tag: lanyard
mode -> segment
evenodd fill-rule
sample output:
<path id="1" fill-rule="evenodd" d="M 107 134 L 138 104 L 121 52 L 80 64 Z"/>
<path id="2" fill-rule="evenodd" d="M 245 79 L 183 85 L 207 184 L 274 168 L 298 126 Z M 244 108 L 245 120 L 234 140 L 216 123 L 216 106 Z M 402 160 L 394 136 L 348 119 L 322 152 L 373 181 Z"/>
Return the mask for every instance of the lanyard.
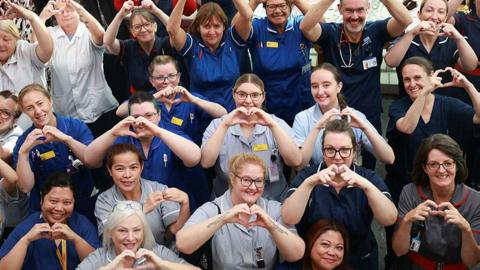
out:
<path id="1" fill-rule="evenodd" d="M 58 246 L 56 248 L 56 254 L 59 261 L 63 270 L 67 270 L 67 259 L 66 244 L 66 240 L 62 239 L 60 241 L 61 249 L 61 253 Z"/>

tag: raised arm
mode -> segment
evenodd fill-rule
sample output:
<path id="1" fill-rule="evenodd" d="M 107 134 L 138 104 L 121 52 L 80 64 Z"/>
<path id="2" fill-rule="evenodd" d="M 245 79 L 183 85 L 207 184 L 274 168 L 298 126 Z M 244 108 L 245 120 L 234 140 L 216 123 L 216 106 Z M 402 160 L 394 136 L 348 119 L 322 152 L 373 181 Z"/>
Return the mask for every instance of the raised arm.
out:
<path id="1" fill-rule="evenodd" d="M 199 107 L 203 110 L 213 118 L 219 118 L 227 114 L 227 110 L 223 107 L 217 103 L 205 100 L 199 97 L 192 95 L 188 90 L 181 86 L 177 86 L 174 90 L 176 93 L 180 93 L 181 95 L 180 99 L 177 101 L 184 102 L 189 102 L 194 104 Z"/>
<path id="2" fill-rule="evenodd" d="M 457 12 L 458 7 L 462 4 L 463 0 L 450 0 L 448 1 L 448 5 L 447 22 L 448 22 L 454 25 L 455 24 L 455 20 L 453 15 Z"/>
<path id="3" fill-rule="evenodd" d="M 100 23 L 81 5 L 75 1 L 73 0 L 67 0 L 67 5 L 69 5 L 73 7 L 77 12 L 79 15 L 81 23 L 82 22 L 85 24 L 90 34 L 91 39 L 93 43 L 99 46 L 103 45 L 103 40 L 105 32 L 105 31 Z"/>
<path id="4" fill-rule="evenodd" d="M 236 31 L 245 42 L 248 39 L 249 35 L 252 30 L 253 11 L 249 4 L 246 0 L 232 0 L 238 12 L 237 13 L 232 21 Z M 257 1 L 253 0 L 251 1 Z"/>
<path id="5" fill-rule="evenodd" d="M 186 0 L 179 0 L 174 8 L 171 13 L 166 27 L 170 38 L 170 41 L 178 52 L 184 47 L 187 37 L 186 33 L 181 27 L 182 16 Z"/>
<path id="6" fill-rule="evenodd" d="M 387 26 L 387 30 L 391 37 L 395 37 L 400 36 L 404 31 L 408 25 L 412 23 L 412 19 L 409 12 L 405 6 L 403 5 L 401 1 L 395 0 L 380 0 L 387 9 L 392 16 L 392 18 L 388 21 Z"/>
<path id="7" fill-rule="evenodd" d="M 421 21 L 416 27 L 409 31 L 404 34 L 392 47 L 388 49 L 387 53 L 384 58 L 386 64 L 390 67 L 398 67 L 405 56 L 406 53 L 411 44 L 412 41 L 419 32 L 421 28 L 426 26 L 430 27 L 432 23 L 431 22 Z"/>
<path id="8" fill-rule="evenodd" d="M 466 91 L 470 98 L 472 103 L 473 108 L 475 112 L 473 119 L 473 123 L 480 124 L 480 94 L 475 87 L 463 74 L 456 70 L 448 66 L 445 70 L 450 72 L 453 78 L 452 82 L 446 84 L 443 86 L 447 86 L 462 87 Z"/>
<path id="9" fill-rule="evenodd" d="M 120 55 L 120 41 L 116 37 L 118 33 L 120 27 L 125 17 L 130 13 L 131 13 L 134 8 L 134 4 L 132 0 L 128 0 L 123 3 L 122 8 L 118 12 L 110 24 L 107 28 L 103 38 L 103 42 L 108 52 L 114 55 Z"/>
<path id="10" fill-rule="evenodd" d="M 463 35 L 460 34 L 452 24 L 446 23 L 441 24 L 442 30 L 444 35 L 454 40 L 457 46 L 459 57 L 458 62 L 463 69 L 468 70 L 472 70 L 477 67 L 478 59 L 475 52 L 465 39 Z"/>
<path id="11" fill-rule="evenodd" d="M 18 150 L 18 157 L 16 163 L 16 170 L 18 177 L 18 182 L 17 184 L 20 191 L 24 193 L 27 193 L 31 191 L 34 185 L 35 181 L 33 172 L 30 166 L 29 157 L 31 151 L 35 146 L 43 143 L 42 137 L 44 137 L 43 133 L 41 129 L 33 129 L 27 136 L 25 140 Z"/>
<path id="12" fill-rule="evenodd" d="M 169 16 L 163 12 L 160 8 L 158 8 L 152 0 L 142 0 L 142 7 L 146 9 L 159 19 L 161 23 L 166 27 L 169 19 Z"/>
<path id="13" fill-rule="evenodd" d="M 320 0 L 312 5 L 309 9 L 304 18 L 300 24 L 300 29 L 303 33 L 309 40 L 313 42 L 317 41 L 321 34 L 322 29 L 319 23 L 327 9 L 333 4 L 334 0 Z"/>
<path id="14" fill-rule="evenodd" d="M 0 158 L 0 175 L 3 179 L 2 183 L 2 187 L 7 193 L 11 195 L 16 193 L 17 189 L 17 185 L 18 179 L 17 173 L 4 161 Z"/>
<path id="15" fill-rule="evenodd" d="M 170 201 L 176 202 L 180 204 L 180 208 L 179 213 L 177 220 L 168 227 L 168 230 L 174 235 L 182 228 L 190 216 L 189 200 L 188 195 L 184 192 L 176 188 L 169 188 L 164 190 L 162 196 L 163 194 L 163 199 Z"/>
<path id="16" fill-rule="evenodd" d="M 310 5 L 309 1 L 305 0 L 294 0 L 293 3 L 301 12 L 304 16 L 309 11 Z"/>

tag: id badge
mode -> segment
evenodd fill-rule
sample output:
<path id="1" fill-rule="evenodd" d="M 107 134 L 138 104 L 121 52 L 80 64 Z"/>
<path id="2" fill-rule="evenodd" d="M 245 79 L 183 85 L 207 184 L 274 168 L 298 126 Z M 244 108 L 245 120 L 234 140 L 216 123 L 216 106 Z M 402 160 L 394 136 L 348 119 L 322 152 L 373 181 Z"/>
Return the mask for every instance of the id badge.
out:
<path id="1" fill-rule="evenodd" d="M 377 67 L 377 60 L 374 56 L 373 58 L 367 59 L 362 61 L 363 67 L 364 70 L 371 69 L 369 68 Z"/>
<path id="2" fill-rule="evenodd" d="M 421 234 L 417 234 L 417 236 L 413 237 L 410 245 L 410 250 L 414 252 L 418 252 L 421 244 L 420 235 Z"/>
<path id="3" fill-rule="evenodd" d="M 269 180 L 271 183 L 276 182 L 280 180 L 279 173 L 279 171 L 277 163 L 275 161 L 271 161 L 269 167 Z"/>

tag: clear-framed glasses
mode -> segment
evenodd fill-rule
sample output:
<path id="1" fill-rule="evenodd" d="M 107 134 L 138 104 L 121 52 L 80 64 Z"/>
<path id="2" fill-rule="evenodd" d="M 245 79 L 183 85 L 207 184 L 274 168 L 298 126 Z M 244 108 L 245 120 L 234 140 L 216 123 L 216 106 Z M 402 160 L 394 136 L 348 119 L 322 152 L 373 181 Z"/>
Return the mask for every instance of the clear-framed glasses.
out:
<path id="1" fill-rule="evenodd" d="M 430 170 L 439 170 L 441 165 L 445 170 L 449 170 L 454 168 L 456 163 L 452 160 L 450 160 L 442 163 L 434 162 L 430 162 L 426 163 L 426 167 Z"/>
<path id="2" fill-rule="evenodd" d="M 246 176 L 242 177 L 235 174 L 234 175 L 241 180 L 240 181 L 240 182 L 243 187 L 250 187 L 252 183 L 258 188 L 263 188 L 265 183 L 265 180 L 262 178 L 258 178 L 254 179 L 250 177 Z"/>
<path id="3" fill-rule="evenodd" d="M 243 101 L 244 100 L 248 98 L 246 97 L 250 97 L 252 101 L 256 101 L 260 100 L 264 93 L 262 92 L 257 92 L 251 93 L 249 94 L 242 91 L 236 91 L 233 93 L 235 93 L 239 100 Z"/>
<path id="4" fill-rule="evenodd" d="M 288 6 L 286 3 L 280 3 L 282 4 L 277 4 L 265 5 L 266 10 L 270 12 L 272 12 L 276 10 L 277 8 L 281 10 L 282 11 L 283 11 L 287 10 Z"/>
<path id="5" fill-rule="evenodd" d="M 1 110 L 0 108 L 0 117 L 3 119 L 8 119 L 13 116 L 13 113 L 6 110 Z"/>
<path id="6" fill-rule="evenodd" d="M 139 211 L 143 210 L 143 206 L 138 202 L 134 201 L 119 201 L 114 207 L 112 212 L 116 210 L 124 211 L 129 209 L 137 211 Z"/>
<path id="7" fill-rule="evenodd" d="M 156 112 L 148 112 L 142 115 L 140 114 L 134 114 L 132 115 L 134 118 L 143 117 L 147 119 L 151 119 L 159 113 Z"/>
<path id="8" fill-rule="evenodd" d="M 347 158 L 351 156 L 353 148 L 351 147 L 343 147 L 339 149 L 336 149 L 332 147 L 325 147 L 323 150 L 324 156 L 328 157 L 329 158 L 334 158 L 337 153 L 339 153 L 340 157 L 343 158 Z"/>
<path id="9" fill-rule="evenodd" d="M 141 30 L 143 27 L 146 30 L 150 30 L 153 24 L 149 22 L 145 22 L 147 23 L 139 24 L 132 25 L 132 29 L 136 32 L 142 31 Z"/>
<path id="10" fill-rule="evenodd" d="M 151 79 L 155 81 L 159 81 L 163 83 L 164 83 L 168 80 L 170 82 L 174 82 L 177 78 L 177 76 L 181 73 L 177 72 L 179 73 L 173 73 L 169 74 L 166 76 L 151 76 Z"/>

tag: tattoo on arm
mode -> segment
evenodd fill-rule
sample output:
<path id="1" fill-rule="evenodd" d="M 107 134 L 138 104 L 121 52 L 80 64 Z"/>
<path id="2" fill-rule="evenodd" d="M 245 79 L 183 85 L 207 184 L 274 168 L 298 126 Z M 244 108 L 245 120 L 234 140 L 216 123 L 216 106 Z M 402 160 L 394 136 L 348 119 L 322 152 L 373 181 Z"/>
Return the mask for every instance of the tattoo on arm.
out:
<path id="1" fill-rule="evenodd" d="M 214 226 L 218 226 L 217 225 L 222 223 L 223 221 L 223 216 L 221 213 L 216 219 L 207 225 L 207 228 L 210 228 Z M 229 211 L 226 211 L 228 212 L 225 212 L 226 215 Z"/>
<path id="2" fill-rule="evenodd" d="M 271 221 L 273 225 L 273 230 L 274 230 L 282 234 L 288 235 L 288 232 L 283 229 L 279 224 L 272 219 L 270 218 Z"/>

